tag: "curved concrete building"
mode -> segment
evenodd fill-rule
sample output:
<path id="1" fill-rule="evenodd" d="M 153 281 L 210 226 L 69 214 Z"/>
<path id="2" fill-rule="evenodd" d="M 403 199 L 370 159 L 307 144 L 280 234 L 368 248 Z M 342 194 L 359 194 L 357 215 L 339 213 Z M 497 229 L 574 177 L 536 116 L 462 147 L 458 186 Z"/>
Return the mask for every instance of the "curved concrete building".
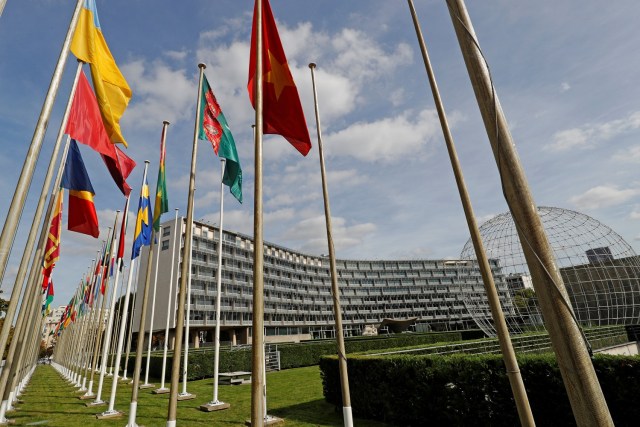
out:
<path id="1" fill-rule="evenodd" d="M 475 260 L 337 260 L 345 336 L 361 335 L 367 326 L 378 328 L 384 319 L 403 320 L 417 318 L 411 328 L 419 330 L 448 330 L 477 327 L 465 305 L 472 301 L 475 309 L 479 306 L 488 313 L 480 272 Z M 328 258 L 299 252 L 271 243 L 265 243 L 264 276 L 266 342 L 293 341 L 334 337 L 334 320 Z M 253 263 L 253 241 L 251 237 L 230 231 L 223 231 L 223 255 L 221 321 L 221 341 L 238 344 L 251 342 Z M 195 345 L 212 342 L 215 318 L 216 279 L 219 229 L 209 224 L 194 222 L 191 298 L 190 341 Z M 183 219 L 178 222 L 181 228 L 177 235 L 174 229 L 174 221 L 164 222 L 159 244 L 160 248 L 154 333 L 161 335 L 168 315 L 172 328 L 175 324 L 175 311 L 180 255 L 183 246 L 185 223 Z M 495 261 L 491 261 L 498 290 L 506 296 L 506 283 Z M 143 250 L 138 277 L 138 289 L 143 284 L 148 252 Z M 176 245 L 174 275 L 170 277 L 172 250 L 176 236 L 181 237 Z M 173 284 L 171 309 L 166 311 L 170 278 Z M 141 297 L 136 300 L 136 312 L 139 312 Z M 136 333 L 139 320 L 133 319 Z M 510 305 L 505 310 L 514 310 Z"/>

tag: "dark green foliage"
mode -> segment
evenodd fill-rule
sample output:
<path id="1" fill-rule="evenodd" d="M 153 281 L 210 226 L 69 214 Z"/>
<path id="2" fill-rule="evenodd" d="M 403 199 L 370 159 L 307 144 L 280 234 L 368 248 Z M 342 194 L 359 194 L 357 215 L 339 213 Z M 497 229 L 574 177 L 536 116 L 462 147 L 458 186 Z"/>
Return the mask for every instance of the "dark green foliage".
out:
<path id="1" fill-rule="evenodd" d="M 388 335 L 383 335 L 375 337 L 353 337 L 345 340 L 345 349 L 348 354 L 376 350 L 383 350 L 407 346 L 431 344 L 435 343 L 461 340 L 460 332 L 445 332 L 441 333 L 407 333 Z M 293 344 L 278 344 L 277 347 L 280 352 L 281 369 L 287 369 L 306 366 L 317 365 L 321 357 L 327 355 L 337 354 L 337 345 L 335 340 L 323 340 Z"/>
<path id="2" fill-rule="evenodd" d="M 520 425 L 502 358 L 497 355 L 454 355 L 450 356 L 393 356 L 379 357 L 349 356 L 349 369 L 351 399 L 354 415 L 405 426 L 430 425 L 475 425 L 508 426 Z M 547 426 L 569 426 L 576 425 L 554 356 L 549 354 L 519 356 L 518 360 L 536 424 Z M 640 397 L 637 392 L 640 385 L 640 357 L 596 355 L 592 360 L 616 426 L 635 426 L 640 418 Z M 327 401 L 341 407 L 341 400 L 337 357 L 322 357 L 320 364 L 323 380 L 324 394 Z"/>
<path id="3" fill-rule="evenodd" d="M 360 352 L 373 349 L 382 350 L 404 346 L 432 344 L 442 341 L 460 340 L 460 332 L 449 332 L 445 333 L 406 334 L 388 335 L 373 337 L 356 337 L 345 340 L 346 353 Z M 336 340 L 319 340 L 297 343 L 277 344 L 277 349 L 280 353 L 281 369 L 287 369 L 317 365 L 321 357 L 326 355 L 337 354 Z M 242 347 L 237 349 L 221 349 L 219 372 L 251 371 L 251 347 Z M 213 376 L 213 349 L 200 349 L 189 351 L 188 380 L 200 379 Z M 162 367 L 162 352 L 152 353 L 150 365 L 150 376 L 157 378 L 161 377 Z M 172 354 L 168 358 L 165 378 L 169 379 L 171 368 Z M 131 356 L 129 368 L 132 373 L 135 358 Z M 143 356 L 142 367 L 146 366 L 146 356 Z"/>

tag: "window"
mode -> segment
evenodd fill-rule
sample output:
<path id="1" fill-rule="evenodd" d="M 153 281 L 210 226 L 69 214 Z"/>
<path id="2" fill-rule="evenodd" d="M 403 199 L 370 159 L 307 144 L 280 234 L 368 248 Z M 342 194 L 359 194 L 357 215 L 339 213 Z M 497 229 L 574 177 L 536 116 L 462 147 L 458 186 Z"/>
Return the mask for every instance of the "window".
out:
<path id="1" fill-rule="evenodd" d="M 166 239 L 162 241 L 162 245 L 161 250 L 163 251 L 168 249 L 169 247 L 169 239 Z"/>
<path id="2" fill-rule="evenodd" d="M 171 229 L 167 227 L 163 228 L 163 230 L 162 237 L 166 237 L 170 235 L 171 233 Z"/>

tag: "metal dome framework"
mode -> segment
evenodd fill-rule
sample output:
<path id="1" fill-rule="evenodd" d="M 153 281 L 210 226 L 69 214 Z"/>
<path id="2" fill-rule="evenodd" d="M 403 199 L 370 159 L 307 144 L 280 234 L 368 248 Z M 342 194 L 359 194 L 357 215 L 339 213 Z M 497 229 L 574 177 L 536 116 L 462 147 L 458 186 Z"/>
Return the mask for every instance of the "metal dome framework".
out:
<path id="1" fill-rule="evenodd" d="M 579 323 L 584 326 L 596 326 L 620 324 L 637 324 L 640 316 L 640 259 L 626 241 L 609 227 L 589 216 L 572 210 L 550 207 L 538 207 L 538 211 L 554 254 L 572 306 Z M 529 271 L 511 214 L 503 213 L 484 223 L 479 229 L 488 258 L 498 260 L 504 280 L 495 279 L 497 286 L 507 288 L 499 290 L 500 297 L 508 327 L 512 333 L 522 333 L 527 331 L 544 329 L 543 320 L 533 288 Z M 491 316 L 478 301 L 467 298 L 464 303 L 479 327 L 489 336 L 495 336 L 495 330 Z M 460 259 L 476 259 L 472 242 L 468 240 L 461 253 Z M 483 297 L 486 302 L 486 295 L 483 290 Z"/>

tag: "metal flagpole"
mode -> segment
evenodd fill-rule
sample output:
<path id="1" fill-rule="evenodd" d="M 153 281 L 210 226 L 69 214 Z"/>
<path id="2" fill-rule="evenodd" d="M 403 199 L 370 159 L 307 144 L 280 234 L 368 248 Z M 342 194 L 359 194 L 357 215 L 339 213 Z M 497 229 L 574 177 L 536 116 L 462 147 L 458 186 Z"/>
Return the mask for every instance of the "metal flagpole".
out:
<path id="1" fill-rule="evenodd" d="M 121 380 L 124 381 L 128 380 L 127 376 L 128 374 L 128 365 L 130 357 L 130 352 L 132 340 L 132 334 L 133 322 L 135 310 L 136 302 L 138 295 L 138 283 L 139 263 L 136 267 L 136 270 L 134 274 L 136 282 L 135 286 L 136 288 L 133 294 L 133 300 L 131 306 L 132 308 L 131 315 L 128 320 L 128 328 L 126 344 L 125 357 L 124 365 L 123 370 L 123 374 Z"/>
<path id="2" fill-rule="evenodd" d="M 214 344 L 214 367 L 213 390 L 213 396 L 212 401 L 200 406 L 200 409 L 208 412 L 226 409 L 230 407 L 230 404 L 218 400 L 219 359 L 220 344 L 221 300 L 221 287 L 222 265 L 223 241 L 223 221 L 224 217 L 223 213 L 224 205 L 224 185 L 223 181 L 226 163 L 225 159 L 221 157 L 221 178 L 219 230 L 218 257 L 218 262 L 216 278 L 217 282 L 216 289 L 216 320 Z"/>
<path id="3" fill-rule="evenodd" d="M 263 334 L 264 320 L 264 300 L 263 293 L 264 289 L 263 272 L 264 250 L 263 241 L 262 158 L 263 116 L 263 65 L 262 61 L 263 41 L 262 20 L 263 16 L 262 0 L 255 0 L 256 28 L 256 61 L 254 93 L 255 97 L 255 120 L 256 130 L 254 139 L 255 151 L 254 168 L 255 172 L 254 195 L 254 256 L 253 276 L 254 280 L 253 295 L 252 344 L 252 372 L 251 395 L 251 427 L 260 427 L 264 426 L 264 400 L 263 391 L 265 380 L 263 369 L 265 359 L 263 354 L 264 338 Z"/>
<path id="4" fill-rule="evenodd" d="M 151 309 L 150 323 L 149 328 L 149 337 L 148 341 L 146 362 L 145 373 L 145 379 L 144 384 L 140 385 L 140 388 L 151 388 L 155 386 L 149 383 L 149 374 L 151 353 L 153 328 L 155 312 L 156 289 L 157 285 L 157 279 L 159 259 L 160 248 L 159 244 L 156 250 L 156 255 L 154 272 L 153 287 Z M 158 236 L 162 237 L 162 225 L 159 228 Z M 149 258 L 149 263 L 151 260 Z"/>
<path id="5" fill-rule="evenodd" d="M 118 382 L 118 377 L 124 341 L 125 330 L 127 323 L 125 320 L 128 314 L 128 307 L 131 289 L 131 285 L 133 280 L 133 275 L 136 258 L 131 258 L 128 280 L 125 295 L 125 299 L 123 304 L 121 316 L 122 322 L 121 322 L 116 353 L 115 367 L 112 382 L 111 392 L 108 407 L 106 411 L 96 415 L 96 419 L 104 419 L 116 417 L 122 415 L 122 412 L 114 410 L 115 400 Z M 148 161 L 145 161 L 145 165 L 141 187 L 141 193 L 146 181 L 148 165 Z"/>
<path id="6" fill-rule="evenodd" d="M 113 228 L 109 228 L 108 238 L 109 246 L 109 254 L 103 253 L 103 260 L 106 256 L 108 260 L 106 267 L 104 265 L 101 267 L 103 271 L 99 282 L 96 286 L 100 286 L 100 291 L 94 291 L 94 296 L 97 292 L 100 299 L 100 309 L 97 308 L 98 304 L 97 301 L 94 301 L 95 306 L 99 311 L 96 316 L 95 334 L 95 338 L 93 346 L 93 354 L 88 365 L 90 372 L 89 385 L 85 394 L 79 398 L 83 400 L 95 398 L 97 396 L 93 393 L 94 375 L 96 370 L 99 352 L 102 339 L 102 333 L 104 322 L 104 314 L 108 292 L 108 281 L 109 266 L 113 250 L 112 246 L 115 238 L 118 215 L 119 211 L 117 211 L 114 221 Z M 104 294 L 102 294 L 102 284 L 105 283 Z"/>
<path id="7" fill-rule="evenodd" d="M 56 161 L 64 134 L 74 95 L 77 84 L 82 67 L 82 63 L 79 61 L 74 80 L 69 98 L 47 170 L 31 227 L 30 231 L 27 236 L 27 241 L 16 277 L 7 309 L 5 313 L 5 319 L 10 319 L 4 322 L 0 335 L 0 355 L 5 352 L 8 337 L 18 304 L 21 291 L 24 287 L 24 279 L 27 274 L 30 256 L 34 249 L 35 240 L 38 235 L 37 230 L 40 225 L 47 196 L 55 168 Z M 56 184 L 53 189 L 46 212 L 44 224 L 41 229 L 45 230 L 44 239 L 46 240 L 48 229 L 49 217 L 53 208 L 53 202 L 59 186 L 59 181 L 56 177 Z M 63 151 L 60 163 L 65 164 L 68 147 L 68 142 Z M 34 260 L 34 267 L 40 259 L 36 253 Z M 41 246 L 40 240 L 35 250 Z M 0 389 L 0 396 L 2 393 L 2 389 Z"/>
<path id="8" fill-rule="evenodd" d="M 409 6 L 417 36 L 438 114 L 462 203 L 471 237 L 477 258 L 489 304 L 496 329 L 506 370 L 522 426 L 535 426 L 534 420 L 512 344 L 491 270 L 484 248 L 462 172 L 442 101 L 440 95 L 426 45 L 412 0 L 408 0 Z"/>
<path id="9" fill-rule="evenodd" d="M 136 418 L 139 389 L 139 384 L 141 371 L 142 357 L 145 336 L 146 320 L 148 304 L 149 289 L 149 285 L 151 277 L 152 267 L 152 258 L 156 233 L 152 226 L 152 234 L 148 252 L 145 279 L 143 285 L 142 305 L 141 307 L 135 358 L 134 369 L 132 374 L 133 378 L 133 385 L 130 406 L 129 419 L 127 427 L 137 427 Z M 152 330 L 152 324 L 149 331 L 149 340 L 151 340 Z M 140 292 L 139 285 L 136 293 Z M 144 162 L 148 165 L 148 160 Z"/>
<path id="10" fill-rule="evenodd" d="M 114 240 L 114 244 L 112 250 L 115 251 L 116 259 L 112 293 L 109 308 L 109 316 L 107 322 L 106 330 L 104 336 L 104 341 L 102 350 L 100 375 L 95 400 L 87 404 L 87 406 L 97 406 L 105 403 L 102 399 L 102 391 L 106 370 L 108 354 L 110 347 L 113 329 L 113 325 L 115 313 L 115 306 L 118 293 L 118 283 L 122 259 L 118 257 L 116 245 L 117 247 L 119 240 L 124 236 L 120 236 Z M 126 224 L 128 213 L 128 209 L 130 197 L 127 196 L 122 220 L 124 225 Z"/>
<path id="11" fill-rule="evenodd" d="M 109 377 L 113 377 L 113 370 L 115 363 L 114 355 L 115 355 L 117 348 L 118 341 L 117 337 L 118 337 L 121 325 L 123 321 L 121 315 L 119 315 L 117 319 L 113 318 L 116 323 L 113 330 L 111 339 L 112 341 L 112 347 L 110 351 L 111 356 L 110 359 L 110 371 L 108 375 Z M 118 307 L 117 312 L 120 314 L 122 313 L 122 308 L 125 294 L 124 293 L 126 288 L 125 281 L 125 276 L 128 277 L 129 267 L 131 266 L 124 265 L 122 259 L 122 277 L 121 282 L 119 286 L 119 290 Z"/>
<path id="12" fill-rule="evenodd" d="M 69 48 L 84 0 L 77 0 L 67 33 L 51 80 L 50 85 L 37 122 L 33 137 L 22 168 L 20 175 L 0 237 L 0 283 L 2 283 L 7 264 L 27 195 L 33 176 L 50 116 L 60 83 L 69 52 Z"/>
<path id="13" fill-rule="evenodd" d="M 0 16 L 1 16 L 5 7 L 6 3 L 7 0 L 0 0 Z"/>
<path id="14" fill-rule="evenodd" d="M 488 65 L 483 55 L 463 0 L 446 0 L 460 46 L 500 174 L 503 191 L 516 226 L 533 281 L 534 287 L 562 376 L 577 424 L 581 426 L 594 425 L 614 425 L 595 372 L 584 338 L 575 320 L 568 296 L 555 262 L 555 258 L 550 246 L 516 151 L 514 142 L 491 79 Z"/>
<path id="15" fill-rule="evenodd" d="M 30 284 L 35 282 L 35 279 L 40 271 L 36 266 L 41 265 L 46 244 L 46 237 L 48 233 L 56 197 L 62 197 L 59 193 L 59 188 L 69 144 L 69 138 L 67 138 L 67 142 L 63 151 L 54 186 L 52 192 L 44 221 L 40 229 L 40 234 L 34 257 L 34 264 L 28 279 L 24 284 L 23 305 L 18 313 L 14 335 L 18 337 L 18 328 L 26 314 L 28 307 L 28 301 L 37 290 Z M 0 421 L 4 420 L 4 412 L 9 402 L 4 398 L 7 387 L 12 364 L 17 363 L 14 358 L 18 340 L 12 340 L 8 350 L 3 369 L 0 375 L 0 397 L 2 397 L 2 402 L 0 405 Z M 10 324 L 12 319 L 8 316 L 5 316 L 5 324 Z M 14 286 L 20 287 L 17 283 Z M 17 293 L 18 299 L 20 294 Z"/>
<path id="16" fill-rule="evenodd" d="M 155 271 L 154 275 L 150 322 L 149 335 L 145 373 L 145 383 L 139 387 L 141 388 L 151 388 L 155 386 L 149 383 L 149 373 L 152 341 L 155 311 L 156 289 L 159 257 L 159 255 L 161 248 L 159 246 L 156 251 Z M 161 162 L 164 155 L 167 129 L 170 123 L 166 119 L 163 123 L 161 142 Z M 158 232 L 158 237 L 162 238 L 162 230 L 160 226 Z M 158 186 L 156 186 L 156 200 L 158 196 Z M 159 222 L 162 210 L 161 208 L 158 217 Z M 148 262 L 151 262 L 150 257 Z"/>
<path id="17" fill-rule="evenodd" d="M 164 343 L 163 358 L 161 376 L 161 387 L 151 392 L 157 394 L 162 394 L 166 393 L 170 390 L 165 387 L 165 383 L 166 365 L 168 349 L 170 319 L 171 317 L 170 312 L 171 314 L 173 291 L 173 277 L 176 249 L 176 244 L 181 235 L 181 229 L 182 221 L 180 224 L 180 230 L 178 227 L 178 213 L 179 211 L 176 207 L 175 212 L 174 230 L 173 231 L 174 236 L 172 248 L 172 255 L 169 279 L 169 285 L 167 303 L 167 315 L 164 339 Z M 173 306 L 175 308 L 175 301 Z"/>
<path id="18" fill-rule="evenodd" d="M 197 151 L 198 131 L 200 117 L 200 106 L 202 94 L 202 85 L 204 69 L 206 68 L 204 63 L 198 64 L 199 70 L 199 78 L 193 141 L 188 196 L 186 225 L 181 269 L 180 280 L 180 284 L 176 316 L 175 339 L 171 377 L 170 394 L 166 427 L 176 427 L 177 405 L 180 370 L 180 357 L 182 343 L 184 322 L 184 309 L 191 256 L 193 227 L 195 182 Z"/>
<path id="19" fill-rule="evenodd" d="M 353 427 L 353 420 L 350 395 L 346 353 L 344 341 L 344 334 L 342 324 L 342 315 L 340 301 L 340 292 L 337 280 L 338 276 L 336 264 L 334 244 L 332 234 L 332 228 L 330 208 L 322 141 L 322 137 L 318 102 L 314 71 L 316 67 L 316 63 L 310 63 L 309 67 L 311 71 L 314 99 L 320 165 L 323 193 L 327 238 L 331 272 L 332 292 L 336 334 L 338 350 L 339 366 L 343 406 L 343 419 L 345 427 Z"/>
<path id="20" fill-rule="evenodd" d="M 183 379 L 182 384 L 182 390 L 178 395 L 178 400 L 189 400 L 193 399 L 197 396 L 188 392 L 187 391 L 188 358 L 189 346 L 190 320 L 191 302 L 191 292 L 192 270 L 192 256 L 189 260 L 188 278 L 187 291 L 185 323 L 184 346 L 184 357 L 182 375 Z M 193 234 L 191 237 L 191 246 L 193 242 Z"/>

